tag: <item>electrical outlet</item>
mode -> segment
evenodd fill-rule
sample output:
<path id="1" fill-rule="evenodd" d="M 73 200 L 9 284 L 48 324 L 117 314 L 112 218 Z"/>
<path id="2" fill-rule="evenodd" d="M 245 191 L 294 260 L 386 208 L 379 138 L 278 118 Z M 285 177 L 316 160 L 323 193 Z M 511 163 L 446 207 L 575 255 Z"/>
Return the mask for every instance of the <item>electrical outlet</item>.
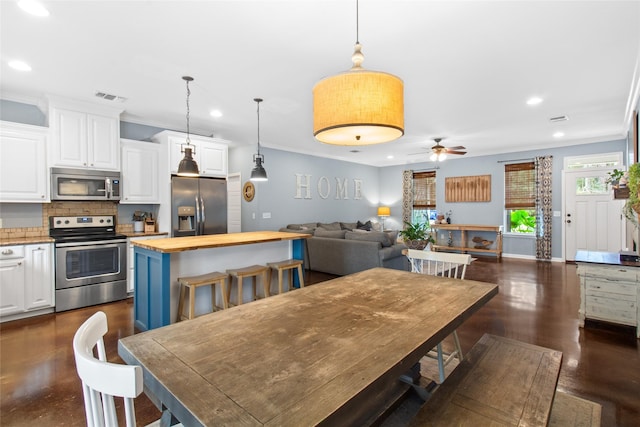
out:
<path id="1" fill-rule="evenodd" d="M 0 220 L 0 228 L 3 228 L 3 222 L 1 217 Z"/>
<path id="2" fill-rule="evenodd" d="M 265 212 L 262 214 L 262 218 L 265 219 L 270 219 L 271 217 L 271 213 L 269 212 Z"/>
<path id="3" fill-rule="evenodd" d="M 252 213 L 252 219 L 255 219 L 256 217 L 255 213 L 256 212 Z"/>

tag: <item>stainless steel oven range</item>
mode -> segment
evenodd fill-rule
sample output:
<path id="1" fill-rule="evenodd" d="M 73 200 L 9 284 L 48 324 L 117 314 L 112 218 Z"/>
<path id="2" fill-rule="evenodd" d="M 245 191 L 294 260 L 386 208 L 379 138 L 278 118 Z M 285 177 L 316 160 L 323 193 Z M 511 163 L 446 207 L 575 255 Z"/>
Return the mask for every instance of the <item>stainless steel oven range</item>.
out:
<path id="1" fill-rule="evenodd" d="M 56 311 L 62 311 L 119 300 L 127 297 L 126 236 L 116 234 L 115 215 L 105 216 L 57 216 L 49 218 L 50 228 L 50 235 L 55 241 L 55 267 Z"/>

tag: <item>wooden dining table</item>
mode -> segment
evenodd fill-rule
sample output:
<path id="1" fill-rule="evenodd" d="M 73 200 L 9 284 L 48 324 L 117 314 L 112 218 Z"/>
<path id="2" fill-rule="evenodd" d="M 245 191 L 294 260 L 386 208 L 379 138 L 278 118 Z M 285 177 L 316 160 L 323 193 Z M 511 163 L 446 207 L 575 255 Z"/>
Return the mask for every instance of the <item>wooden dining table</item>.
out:
<path id="1" fill-rule="evenodd" d="M 431 349 L 498 293 L 498 285 L 483 282 L 436 277 L 383 268 L 374 268 L 203 316 L 120 339 L 117 351 L 125 362 L 142 366 L 146 393 L 185 425 L 301 426 L 314 425 L 366 425 L 372 423 L 399 393 L 409 387 L 399 380 Z"/>

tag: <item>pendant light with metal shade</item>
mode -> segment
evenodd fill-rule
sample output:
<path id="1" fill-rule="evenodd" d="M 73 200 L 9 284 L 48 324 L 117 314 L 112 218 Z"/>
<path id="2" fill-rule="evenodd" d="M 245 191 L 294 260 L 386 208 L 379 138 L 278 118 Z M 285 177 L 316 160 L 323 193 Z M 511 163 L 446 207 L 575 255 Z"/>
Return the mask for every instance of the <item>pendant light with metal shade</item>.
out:
<path id="1" fill-rule="evenodd" d="M 187 101 L 186 99 L 187 111 L 186 117 L 187 121 L 187 131 L 186 144 L 181 144 L 181 151 L 184 155 L 184 157 L 180 162 L 178 168 L 177 175 L 181 176 L 192 177 L 199 176 L 199 169 L 197 164 L 192 155 L 195 154 L 195 146 L 191 144 L 190 137 L 190 115 L 189 98 L 190 94 L 189 83 L 194 80 L 193 77 L 187 76 L 183 76 L 182 79 L 186 81 L 187 95 Z"/>
<path id="2" fill-rule="evenodd" d="M 260 103 L 264 100 L 260 98 L 254 98 L 254 100 L 257 104 L 257 154 L 253 154 L 253 160 L 255 165 L 251 172 L 250 181 L 267 181 L 268 179 L 266 171 L 262 165 L 264 160 L 264 156 L 260 152 Z"/>

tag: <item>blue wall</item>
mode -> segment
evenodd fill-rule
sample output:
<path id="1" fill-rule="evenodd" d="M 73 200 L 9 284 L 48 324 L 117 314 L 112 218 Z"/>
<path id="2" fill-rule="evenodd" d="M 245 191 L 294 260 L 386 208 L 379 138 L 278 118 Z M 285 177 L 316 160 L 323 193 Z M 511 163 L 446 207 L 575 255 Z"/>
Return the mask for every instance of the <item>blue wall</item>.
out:
<path id="1" fill-rule="evenodd" d="M 437 165 L 439 168 L 436 172 L 436 204 L 439 212 L 452 211 L 452 222 L 463 224 L 502 225 L 504 208 L 504 164 L 497 161 L 532 159 L 537 156 L 549 155 L 553 156 L 553 186 L 552 191 L 553 211 L 562 212 L 562 173 L 564 157 L 586 155 L 595 153 L 626 152 L 626 140 L 613 141 L 554 148 L 545 150 L 527 151 L 498 155 L 463 158 L 449 159 Z M 484 203 L 444 203 L 444 182 L 447 177 L 482 175 L 491 174 L 491 201 Z M 431 169 L 436 164 L 429 162 L 402 166 L 382 168 L 380 174 L 381 187 L 380 191 L 381 199 L 390 203 L 392 216 L 387 222 L 387 226 L 392 222 L 397 225 L 401 222 L 401 181 L 402 171 L 406 169 L 416 170 Z M 535 255 L 535 238 L 528 236 L 504 235 L 503 253 L 527 256 Z M 559 259 L 562 255 L 562 217 L 554 215 L 552 226 L 552 256 Z"/>
<path id="2" fill-rule="evenodd" d="M 391 217 L 385 220 L 386 228 L 401 229 L 402 171 L 406 169 L 418 170 L 431 169 L 436 164 L 429 162 L 380 168 L 266 148 L 260 149 L 265 158 L 264 165 L 269 177 L 269 182 L 256 183 L 256 195 L 252 202 L 242 201 L 242 231 L 275 230 L 289 223 L 378 220 L 375 209 L 380 205 L 391 206 Z M 553 211 L 562 212 L 562 170 L 564 157 L 618 151 L 627 152 L 627 139 L 541 150 L 480 157 L 465 157 L 450 159 L 437 165 L 437 205 L 440 212 L 452 210 L 452 222 L 498 225 L 503 224 L 503 186 L 504 164 L 497 161 L 527 158 L 543 155 L 554 156 L 553 179 Z M 492 175 L 492 201 L 485 203 L 444 203 L 444 177 L 484 175 Z M 0 120 L 41 125 L 47 120 L 37 107 L 4 100 L 0 103 Z M 229 149 L 229 173 L 239 172 L 243 183 L 248 180 L 253 164 L 252 159 L 256 146 Z M 533 238 L 507 235 L 504 240 L 504 253 L 532 257 L 535 253 L 535 242 Z M 162 129 L 157 127 L 121 122 L 121 138 L 147 140 Z M 559 259 L 562 255 L 561 241 L 562 217 L 553 217 L 552 257 Z M 296 174 L 310 175 L 310 198 L 296 198 Z M 150 205 L 120 205 L 118 217 L 129 218 L 132 210 L 154 210 Z M 348 198 L 336 197 L 336 180 L 346 184 Z M 354 200 L 354 179 L 362 182 L 362 200 Z M 326 180 L 319 192 L 317 183 L 323 176 Z M 320 194 L 330 188 L 326 199 Z M 265 213 L 271 218 L 262 218 Z"/>
<path id="3" fill-rule="evenodd" d="M 261 147 L 261 154 L 265 156 L 264 166 L 268 176 L 268 182 L 255 182 L 256 192 L 254 200 L 250 202 L 242 201 L 242 231 L 267 230 L 276 230 L 291 223 L 344 221 L 348 222 L 365 221 L 369 219 L 377 220 L 376 213 L 379 200 L 379 168 Z M 240 172 L 243 183 L 248 180 L 253 164 L 252 159 L 257 147 L 241 147 L 229 151 L 229 173 Z M 302 198 L 296 198 L 296 174 L 310 175 L 309 198 L 305 198 L 306 190 L 301 191 Z M 346 198 L 336 198 L 337 187 L 336 178 L 346 185 Z M 361 180 L 361 200 L 355 200 L 354 180 Z M 271 213 L 271 219 L 263 219 L 262 213 Z M 322 181 L 320 191 L 318 189 L 318 182 L 322 177 L 326 177 Z M 322 199 L 321 194 L 328 197 Z"/>

